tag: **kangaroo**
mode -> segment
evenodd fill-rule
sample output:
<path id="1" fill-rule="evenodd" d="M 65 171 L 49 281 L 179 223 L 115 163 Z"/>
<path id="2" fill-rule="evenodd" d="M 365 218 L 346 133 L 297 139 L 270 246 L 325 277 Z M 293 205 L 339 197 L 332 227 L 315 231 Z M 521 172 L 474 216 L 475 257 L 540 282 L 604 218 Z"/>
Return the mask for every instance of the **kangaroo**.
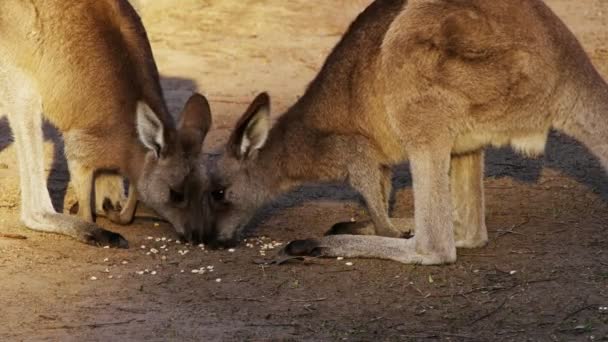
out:
<path id="1" fill-rule="evenodd" d="M 269 96 L 263 93 L 255 99 L 237 123 L 223 152 L 213 166 L 211 187 L 214 227 L 206 227 L 205 238 L 220 244 L 233 243 L 256 209 L 279 194 L 306 182 L 345 181 L 360 192 L 366 203 L 376 236 L 332 235 L 317 239 L 296 241 L 286 247 L 286 253 L 331 256 L 384 258 L 410 264 L 442 264 L 456 261 L 456 248 L 481 247 L 488 241 L 484 212 L 483 177 L 483 148 L 489 145 L 500 146 L 509 145 L 528 156 L 543 153 L 549 130 L 553 128 L 579 140 L 608 168 L 608 87 L 591 63 L 577 40 L 556 15 L 541 0 L 505 0 L 500 2 L 480 0 L 377 0 L 360 14 L 334 49 L 302 97 L 271 128 Z M 394 225 L 388 214 L 391 166 L 406 161 L 410 162 L 414 197 L 414 237 L 400 238 L 409 228 Z M 357 233 L 362 225 L 354 225 L 352 233 Z"/>
<path id="2" fill-rule="evenodd" d="M 131 190 L 122 216 L 127 217 L 139 198 L 172 223 L 178 233 L 189 239 L 196 239 L 206 218 L 201 206 L 205 199 L 200 189 L 205 183 L 205 172 L 199 167 L 202 142 L 211 125 L 209 104 L 202 95 L 195 94 L 186 102 L 177 125 L 168 111 L 160 85 L 159 76 L 145 30 L 136 12 L 126 0 L 63 1 L 59 0 L 5 0 L 0 3 L 0 112 L 8 117 L 13 130 L 20 169 L 21 221 L 32 230 L 64 234 L 89 244 L 127 247 L 128 243 L 121 235 L 105 230 L 93 223 L 91 200 L 95 173 L 115 172 L 126 177 L 136 190 Z M 44 176 L 42 122 L 43 118 L 55 125 L 63 135 L 66 159 L 79 206 L 78 217 L 56 213 L 53 209 Z"/>

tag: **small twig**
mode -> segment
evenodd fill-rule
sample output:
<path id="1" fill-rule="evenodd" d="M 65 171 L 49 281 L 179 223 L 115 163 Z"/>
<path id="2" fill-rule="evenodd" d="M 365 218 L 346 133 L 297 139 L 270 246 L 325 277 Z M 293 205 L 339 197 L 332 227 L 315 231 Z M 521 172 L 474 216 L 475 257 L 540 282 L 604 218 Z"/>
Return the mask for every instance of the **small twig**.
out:
<path id="1" fill-rule="evenodd" d="M 589 309 L 598 307 L 598 304 L 588 304 L 590 305 L 586 305 L 568 314 L 562 319 L 562 323 L 572 317 L 581 312 Z"/>
<path id="2" fill-rule="evenodd" d="M 221 297 L 214 295 L 212 295 L 213 298 L 217 300 L 224 300 L 228 301 L 233 300 L 239 300 L 253 302 L 266 302 L 266 300 L 261 298 L 257 298 L 241 297 Z"/>
<path id="3" fill-rule="evenodd" d="M 514 284 L 516 285 L 508 286 L 503 286 L 483 287 L 475 288 L 465 292 L 455 293 L 450 294 L 434 295 L 433 295 L 429 297 L 441 298 L 446 297 L 463 296 L 474 293 L 479 292 L 485 292 L 483 291 L 492 292 L 496 291 L 507 290 L 515 287 L 520 284 Z"/>
<path id="4" fill-rule="evenodd" d="M 496 239 L 508 234 L 513 234 L 517 235 L 526 236 L 528 236 L 522 233 L 516 232 L 514 230 L 523 226 L 530 222 L 530 218 L 526 217 L 521 223 L 512 225 L 512 226 L 505 230 L 496 230 L 496 232 L 498 232 Z"/>
<path id="5" fill-rule="evenodd" d="M 318 302 L 327 300 L 327 297 L 320 297 L 322 298 L 310 299 L 290 299 L 291 302 Z"/>
<path id="6" fill-rule="evenodd" d="M 479 257 L 497 257 L 497 255 L 495 254 L 467 254 L 459 253 L 458 256 L 462 256 Z"/>
<path id="7" fill-rule="evenodd" d="M 22 235 L 16 234 L 0 233 L 0 238 L 15 239 L 22 240 L 26 240 L 27 238 L 27 237 Z"/>
<path id="8" fill-rule="evenodd" d="M 487 318 L 496 313 L 506 304 L 507 300 L 506 298 L 500 305 L 493 310 L 479 317 L 468 324 L 468 325 L 472 325 L 486 318 Z"/>
<path id="9" fill-rule="evenodd" d="M 523 283 L 525 284 L 531 284 L 536 283 L 547 282 L 554 281 L 560 279 L 557 277 L 552 277 L 554 278 L 548 278 L 540 279 L 530 280 Z"/>
<path id="10" fill-rule="evenodd" d="M 436 339 L 441 337 L 441 336 L 436 334 L 428 335 L 410 335 L 400 334 L 399 336 L 401 337 L 413 339 Z"/>
<path id="11" fill-rule="evenodd" d="M 260 324 L 250 323 L 252 324 L 248 324 L 245 326 L 256 327 L 299 327 L 300 325 L 296 323 L 268 323 Z"/>
<path id="12" fill-rule="evenodd" d="M 496 335 L 500 335 L 515 334 L 524 333 L 527 331 L 522 329 L 523 330 L 510 330 L 500 331 L 496 333 Z"/>
<path id="13" fill-rule="evenodd" d="M 68 325 L 56 326 L 52 327 L 48 327 L 45 329 L 66 329 L 71 330 L 69 329 L 86 328 L 94 328 L 92 329 L 108 326 L 112 326 L 128 324 L 134 321 L 141 322 L 145 320 L 143 320 L 129 319 L 131 320 L 112 322 L 93 323 L 87 324 L 70 326 Z"/>

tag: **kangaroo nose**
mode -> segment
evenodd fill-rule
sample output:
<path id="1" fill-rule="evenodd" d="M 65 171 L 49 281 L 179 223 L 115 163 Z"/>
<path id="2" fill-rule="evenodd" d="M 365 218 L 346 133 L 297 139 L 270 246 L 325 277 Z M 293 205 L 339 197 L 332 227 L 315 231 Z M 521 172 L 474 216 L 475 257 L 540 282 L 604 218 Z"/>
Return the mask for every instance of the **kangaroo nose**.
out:
<path id="1" fill-rule="evenodd" d="M 238 240 L 236 238 L 224 239 L 219 238 L 216 236 L 212 238 L 208 236 L 206 236 L 203 240 L 206 246 L 207 244 L 211 249 L 225 248 L 229 248 L 234 247 L 238 244 Z"/>
<path id="2" fill-rule="evenodd" d="M 191 229 L 191 228 L 187 226 L 184 233 L 179 233 L 178 235 L 180 239 L 181 240 L 194 244 L 199 244 L 199 243 L 203 242 L 203 237 L 200 231 L 196 229 Z"/>

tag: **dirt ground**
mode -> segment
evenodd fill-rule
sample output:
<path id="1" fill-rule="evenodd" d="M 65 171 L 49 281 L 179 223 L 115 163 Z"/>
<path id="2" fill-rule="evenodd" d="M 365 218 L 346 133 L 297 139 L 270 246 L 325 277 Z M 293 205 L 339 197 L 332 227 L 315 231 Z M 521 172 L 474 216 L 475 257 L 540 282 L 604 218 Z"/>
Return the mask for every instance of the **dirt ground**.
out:
<path id="1" fill-rule="evenodd" d="M 257 265 L 264 244 L 321 235 L 332 223 L 366 215 L 356 194 L 342 186 L 305 187 L 281 198 L 261 212 L 255 236 L 234 251 L 207 251 L 195 246 L 177 245 L 168 225 L 140 218 L 130 227 L 116 227 L 101 219 L 101 224 L 126 236 L 132 245 L 128 251 L 88 247 L 63 236 L 35 233 L 24 228 L 19 221 L 18 170 L 6 120 L 0 122 L 0 232 L 25 235 L 25 240 L 0 238 L 0 341 L 11 340 L 93 340 L 200 341 L 231 340 L 350 340 L 541 341 L 608 340 L 608 275 L 608 178 L 595 159 L 576 142 L 553 133 L 544 158 L 537 160 L 524 159 L 507 150 L 488 151 L 486 188 L 488 228 L 491 236 L 489 246 L 478 250 L 460 250 L 457 264 L 439 267 L 408 266 L 389 261 L 317 259 L 277 266 Z M 171 109 L 177 112 L 191 91 L 198 90 L 210 97 L 215 123 L 206 148 L 211 151 L 225 140 L 230 127 L 256 93 L 267 89 L 274 100 L 274 116 L 288 107 L 302 92 L 350 21 L 368 4 L 369 0 L 140 0 L 138 6 L 148 30 Z M 601 72 L 608 77 L 608 2 L 601 0 L 552 0 L 547 2 L 577 35 Z M 56 201 L 61 206 L 69 178 L 61 152 L 49 140 L 49 187 Z M 412 216 L 411 180 L 406 165 L 396 168 L 394 216 Z M 65 206 L 74 200 L 68 188 Z"/>

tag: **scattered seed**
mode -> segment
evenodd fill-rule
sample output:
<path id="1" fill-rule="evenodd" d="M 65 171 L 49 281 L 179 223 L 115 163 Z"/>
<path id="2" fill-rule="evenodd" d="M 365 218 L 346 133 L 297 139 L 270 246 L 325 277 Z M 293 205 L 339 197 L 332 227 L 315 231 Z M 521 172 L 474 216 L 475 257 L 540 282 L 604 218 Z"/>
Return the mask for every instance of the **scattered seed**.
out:
<path id="1" fill-rule="evenodd" d="M 344 257 L 337 257 L 337 260 L 340 261 L 344 259 Z"/>
<path id="2" fill-rule="evenodd" d="M 161 255 L 161 260 L 166 260 L 167 258 L 164 254 L 162 257 Z"/>
<path id="3" fill-rule="evenodd" d="M 162 237 L 161 240 L 161 241 L 165 241 L 168 239 L 166 237 Z"/>
<path id="4" fill-rule="evenodd" d="M 141 275 L 145 274 L 144 273 L 144 271 L 137 271 L 136 274 Z"/>
<path id="5" fill-rule="evenodd" d="M 194 274 L 199 273 L 199 270 L 198 269 L 194 269 L 190 272 L 192 273 L 196 273 Z"/>
<path id="6" fill-rule="evenodd" d="M 222 279 L 221 278 L 217 278 L 214 280 L 218 283 L 222 281 Z"/>
<path id="7" fill-rule="evenodd" d="M 91 275 L 90 280 L 94 281 L 97 280 L 97 277 L 93 276 L 92 277 Z"/>
<path id="8" fill-rule="evenodd" d="M 511 275 L 513 275 L 517 273 L 517 271 L 515 270 L 513 270 L 508 273 Z"/>
<path id="9" fill-rule="evenodd" d="M 105 259 L 102 261 L 107 262 L 109 261 L 109 258 L 103 258 Z"/>
<path id="10" fill-rule="evenodd" d="M 109 279 L 113 279 L 113 275 L 109 275 L 108 278 Z"/>
<path id="11" fill-rule="evenodd" d="M 120 263 L 122 263 L 124 265 L 128 264 L 128 261 L 124 260 Z"/>
<path id="12" fill-rule="evenodd" d="M 159 227 L 159 223 L 155 222 L 154 225 L 154 227 Z"/>
<path id="13" fill-rule="evenodd" d="M 151 236 L 149 236 L 148 235 L 147 240 L 152 240 L 155 238 Z"/>
<path id="14" fill-rule="evenodd" d="M 151 274 L 151 275 L 155 275 L 158 273 L 156 271 L 152 271 Z"/>
<path id="15" fill-rule="evenodd" d="M 141 245 L 140 248 L 142 249 L 146 249 L 146 246 L 145 245 Z"/>
<path id="16" fill-rule="evenodd" d="M 228 252 L 233 253 L 235 252 L 235 249 L 234 248 L 230 248 L 229 250 L 228 248 Z"/>
<path id="17" fill-rule="evenodd" d="M 150 251 L 151 253 L 156 254 L 159 252 L 156 248 L 151 248 Z"/>
<path id="18" fill-rule="evenodd" d="M 184 273 L 186 271 L 182 269 L 181 271 L 180 269 L 180 273 Z"/>
<path id="19" fill-rule="evenodd" d="M 107 268 L 105 268 L 104 272 L 107 273 L 109 273 L 111 271 Z"/>
<path id="20" fill-rule="evenodd" d="M 110 247 L 111 246 L 107 245 L 103 247 L 105 249 L 109 249 Z"/>
<path id="21" fill-rule="evenodd" d="M 353 263 L 351 262 L 346 262 L 345 265 L 348 266 L 353 266 Z"/>

